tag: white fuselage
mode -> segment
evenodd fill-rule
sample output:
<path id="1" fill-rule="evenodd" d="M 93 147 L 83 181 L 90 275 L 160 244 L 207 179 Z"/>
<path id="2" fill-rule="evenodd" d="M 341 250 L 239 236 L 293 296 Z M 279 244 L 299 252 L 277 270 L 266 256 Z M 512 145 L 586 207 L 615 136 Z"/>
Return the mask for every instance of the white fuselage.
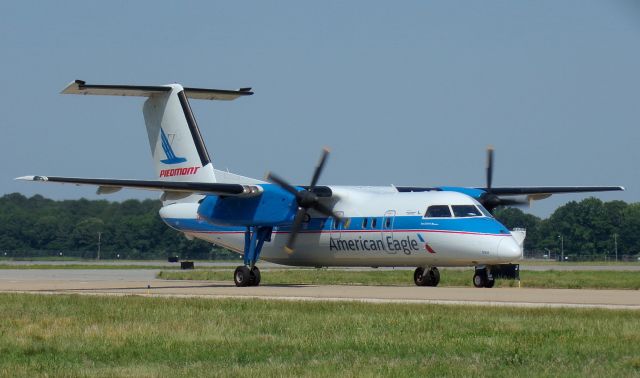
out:
<path id="1" fill-rule="evenodd" d="M 274 227 L 270 241 L 265 242 L 261 254 L 262 260 L 288 265 L 305 266 L 465 266 L 506 263 L 521 259 L 522 253 L 522 239 L 517 238 L 495 219 L 489 216 L 474 199 L 461 193 L 441 192 L 400 193 L 389 187 L 332 187 L 333 195 L 332 209 L 343 217 L 343 222 L 336 225 L 333 220 L 312 212 L 297 240 L 295 253 L 289 255 L 283 250 L 290 233 L 289 227 Z M 239 253 L 243 252 L 245 240 L 245 228 L 222 226 L 210 223 L 198 216 L 198 202 L 166 204 L 159 213 L 168 225 L 188 235 L 222 246 Z M 477 216 L 425 217 L 426 209 L 433 205 L 449 206 L 472 205 L 482 209 L 485 215 Z"/>

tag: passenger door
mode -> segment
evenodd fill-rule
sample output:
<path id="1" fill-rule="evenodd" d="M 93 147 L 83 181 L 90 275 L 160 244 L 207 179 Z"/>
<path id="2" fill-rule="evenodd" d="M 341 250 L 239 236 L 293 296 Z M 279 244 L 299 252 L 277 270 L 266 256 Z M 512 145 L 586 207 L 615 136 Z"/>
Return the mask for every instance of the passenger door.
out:
<path id="1" fill-rule="evenodd" d="M 346 220 L 344 218 L 344 212 L 340 211 L 335 211 L 336 215 L 343 219 L 341 222 L 337 222 L 332 218 L 328 218 L 328 221 L 331 222 L 331 230 L 330 234 L 332 239 L 337 240 L 341 239 L 341 232 L 343 228 L 343 224 Z"/>
<path id="2" fill-rule="evenodd" d="M 382 234 L 382 243 L 386 246 L 393 241 L 394 235 L 393 231 L 394 229 L 394 224 L 396 212 L 395 210 L 387 210 L 384 215 L 382 222 L 381 228 Z M 387 247 L 387 253 L 392 254 L 398 253 L 394 250 L 389 250 Z"/>

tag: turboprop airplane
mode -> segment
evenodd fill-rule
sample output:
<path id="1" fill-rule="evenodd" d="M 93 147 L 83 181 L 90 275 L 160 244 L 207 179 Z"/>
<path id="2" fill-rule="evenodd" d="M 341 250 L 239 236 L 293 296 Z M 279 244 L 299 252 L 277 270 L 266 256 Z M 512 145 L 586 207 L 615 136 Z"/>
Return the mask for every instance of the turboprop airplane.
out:
<path id="1" fill-rule="evenodd" d="M 525 231 L 510 231 L 492 216 L 493 208 L 546 198 L 555 193 L 565 193 L 625 190 L 618 186 L 572 187 L 492 187 L 493 150 L 489 148 L 485 187 L 323 186 L 317 183 L 330 153 L 325 149 L 308 185 L 292 185 L 272 172 L 262 181 L 214 169 L 212 162 L 187 99 L 232 100 L 254 94 L 250 88 L 227 90 L 189 88 L 176 84 L 157 86 L 90 85 L 78 79 L 63 90 L 63 94 L 129 96 L 146 97 L 143 113 L 156 172 L 157 181 L 41 176 L 23 176 L 19 180 L 98 186 L 98 194 L 112 193 L 124 188 L 162 191 L 160 216 L 166 224 L 192 238 L 199 238 L 242 254 L 245 263 L 235 269 L 234 278 L 236 286 L 258 286 L 262 277 L 256 264 L 259 259 L 291 266 L 341 266 L 416 267 L 413 280 L 417 286 L 437 286 L 441 277 L 437 267 L 475 266 L 473 281 L 475 287 L 493 287 L 496 271 L 522 258 Z"/>

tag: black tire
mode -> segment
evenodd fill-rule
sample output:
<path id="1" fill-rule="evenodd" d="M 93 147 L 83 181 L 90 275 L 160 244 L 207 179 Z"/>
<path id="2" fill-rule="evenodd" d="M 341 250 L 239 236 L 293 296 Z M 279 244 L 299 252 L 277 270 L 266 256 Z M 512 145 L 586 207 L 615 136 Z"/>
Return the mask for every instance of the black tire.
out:
<path id="1" fill-rule="evenodd" d="M 237 287 L 243 287 L 250 286 L 252 281 L 251 274 L 251 273 L 248 267 L 244 266 L 238 266 L 235 271 L 234 274 L 234 281 Z"/>
<path id="2" fill-rule="evenodd" d="M 481 288 L 485 287 L 487 280 L 488 282 L 487 278 L 486 271 L 482 270 L 483 271 L 476 271 L 476 272 L 473 277 L 473 283 L 476 288 Z"/>
<path id="3" fill-rule="evenodd" d="M 415 269 L 413 277 L 414 278 L 414 282 L 416 286 L 423 286 L 423 275 L 424 269 L 419 267 Z"/>
<path id="4" fill-rule="evenodd" d="M 486 288 L 490 288 L 494 287 L 495 283 L 495 279 L 487 279 L 484 287 Z"/>
<path id="5" fill-rule="evenodd" d="M 432 267 L 430 271 L 432 274 L 432 285 L 430 286 L 437 287 L 440 281 L 440 275 L 439 271 L 436 267 Z"/>
<path id="6" fill-rule="evenodd" d="M 251 279 L 250 286 L 259 286 L 261 280 L 261 276 L 259 268 L 254 266 L 252 270 L 250 271 Z"/>
<path id="7" fill-rule="evenodd" d="M 439 281 L 439 272 L 433 268 L 429 270 L 425 271 L 424 268 L 418 267 L 414 272 L 414 281 L 417 286 L 436 286 Z"/>

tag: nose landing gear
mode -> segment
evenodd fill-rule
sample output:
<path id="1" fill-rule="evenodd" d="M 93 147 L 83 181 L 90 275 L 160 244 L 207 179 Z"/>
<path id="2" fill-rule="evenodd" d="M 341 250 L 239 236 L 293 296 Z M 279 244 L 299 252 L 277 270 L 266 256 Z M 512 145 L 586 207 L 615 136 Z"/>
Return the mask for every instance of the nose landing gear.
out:
<path id="1" fill-rule="evenodd" d="M 474 276 L 473 277 L 473 283 L 476 288 L 492 288 L 495 284 L 495 279 L 491 273 L 487 268 L 480 268 L 476 267 Z"/>
<path id="2" fill-rule="evenodd" d="M 240 266 L 235 269 L 234 275 L 234 281 L 237 287 L 258 286 L 260 282 L 261 278 L 260 272 L 257 266 L 255 266 L 251 269 L 246 266 Z"/>
<path id="3" fill-rule="evenodd" d="M 419 266 L 414 272 L 414 281 L 417 286 L 429 286 L 433 287 L 437 286 L 440 280 L 440 275 L 438 270 L 436 267 L 432 267 L 427 270 Z"/>

